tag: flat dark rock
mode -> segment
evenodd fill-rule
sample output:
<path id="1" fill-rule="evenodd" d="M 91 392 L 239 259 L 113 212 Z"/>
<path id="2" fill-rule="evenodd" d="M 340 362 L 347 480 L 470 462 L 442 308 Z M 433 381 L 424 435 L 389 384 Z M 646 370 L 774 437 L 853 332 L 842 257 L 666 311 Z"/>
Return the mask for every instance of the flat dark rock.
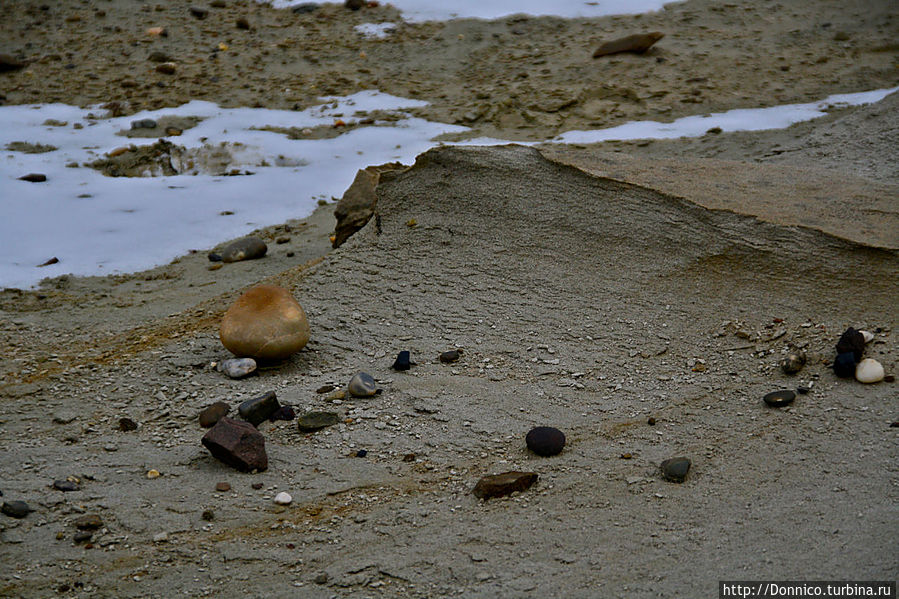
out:
<path id="1" fill-rule="evenodd" d="M 199 422 L 202 427 L 209 428 L 215 425 L 221 418 L 229 413 L 230 409 L 229 405 L 227 403 L 219 401 L 203 409 L 199 415 Z"/>
<path id="2" fill-rule="evenodd" d="M 788 390 L 780 390 L 778 391 L 770 392 L 763 397 L 764 402 L 768 405 L 774 407 L 780 407 L 785 406 L 793 402 L 796 396 L 795 392 Z"/>
<path id="3" fill-rule="evenodd" d="M 21 180 L 31 182 L 45 182 L 47 179 L 47 175 L 40 173 L 30 173 L 18 178 Z"/>
<path id="4" fill-rule="evenodd" d="M 261 396 L 248 400 L 239 405 L 238 410 L 240 417 L 255 426 L 269 419 L 276 412 L 281 408 L 274 391 L 270 391 Z"/>
<path id="5" fill-rule="evenodd" d="M 81 516 L 74 521 L 74 525 L 81 530 L 97 530 L 103 526 L 103 522 L 99 515 L 93 514 L 86 514 L 88 515 Z"/>
<path id="6" fill-rule="evenodd" d="M 247 237 L 233 242 L 224 248 L 221 253 L 222 262 L 231 263 L 239 261 L 261 258 L 267 253 L 267 246 L 264 241 L 256 237 Z"/>
<path id="7" fill-rule="evenodd" d="M 440 362 L 445 363 L 451 363 L 456 361 L 460 358 L 461 354 L 461 350 L 450 350 L 440 354 L 438 358 Z"/>
<path id="8" fill-rule="evenodd" d="M 267 469 L 268 461 L 265 449 L 265 439 L 253 425 L 226 417 L 222 417 L 202 438 L 202 443 L 212 454 L 215 458 L 240 471 L 262 471 Z"/>
<path id="9" fill-rule="evenodd" d="M 691 467 L 691 461 L 685 457 L 677 457 L 664 460 L 661 464 L 661 470 L 664 478 L 669 481 L 679 483 L 684 481 Z"/>
<path id="10" fill-rule="evenodd" d="M 538 455 L 546 457 L 556 455 L 562 451 L 566 442 L 566 437 L 559 429 L 552 427 L 542 426 L 531 429 L 526 436 L 526 443 L 529 449 Z"/>
<path id="11" fill-rule="evenodd" d="M 306 413 L 299 417 L 298 422 L 298 427 L 300 431 L 307 432 L 312 432 L 339 423 L 339 418 L 338 414 L 332 412 L 316 411 Z"/>
<path id="12" fill-rule="evenodd" d="M 67 492 L 71 492 L 81 490 L 78 484 L 72 481 L 68 480 L 55 480 L 53 483 L 53 488 L 60 491 Z"/>
<path id="13" fill-rule="evenodd" d="M 495 475 L 488 475 L 479 480 L 472 492 L 476 496 L 481 499 L 487 499 L 505 496 L 515 492 L 520 492 L 528 489 L 538 480 L 538 473 L 528 472 L 511 471 Z"/>
<path id="14" fill-rule="evenodd" d="M 5 502 L 0 507 L 0 512 L 10 517 L 18 519 L 25 518 L 33 509 L 29 507 L 27 503 L 16 499 L 15 501 Z"/>

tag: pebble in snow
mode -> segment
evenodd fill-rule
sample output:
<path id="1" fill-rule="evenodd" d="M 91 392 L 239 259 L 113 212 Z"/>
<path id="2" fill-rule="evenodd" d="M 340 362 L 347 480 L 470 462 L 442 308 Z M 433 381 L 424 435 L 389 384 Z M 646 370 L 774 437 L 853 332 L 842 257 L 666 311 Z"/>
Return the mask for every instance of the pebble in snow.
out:
<path id="1" fill-rule="evenodd" d="M 274 497 L 274 502 L 279 505 L 289 505 L 292 501 L 291 495 L 286 492 L 280 492 Z"/>
<path id="2" fill-rule="evenodd" d="M 684 481 L 691 467 L 691 461 L 685 457 L 677 457 L 664 460 L 661 464 L 661 470 L 664 478 L 669 481 L 679 483 Z"/>
<path id="3" fill-rule="evenodd" d="M 405 351 L 400 351 L 396 359 L 391 368 L 398 371 L 406 371 L 410 369 L 412 364 L 409 351 L 403 350 Z"/>
<path id="4" fill-rule="evenodd" d="M 883 367 L 878 361 L 871 358 L 865 358 L 858 363 L 855 370 L 855 377 L 859 382 L 868 384 L 882 381 L 885 377 L 885 372 Z"/>
<path id="5" fill-rule="evenodd" d="M 252 358 L 231 358 L 223 360 L 216 365 L 216 370 L 225 374 L 232 379 L 239 379 L 247 376 L 256 371 L 257 366 L 256 361 Z"/>
<path id="6" fill-rule="evenodd" d="M 370 397 L 376 395 L 379 391 L 376 386 L 375 379 L 369 374 L 364 372 L 360 372 L 353 376 L 348 385 L 348 390 L 351 395 L 355 397 Z"/>
<path id="7" fill-rule="evenodd" d="M 790 390 L 780 390 L 778 391 L 770 392 L 763 397 L 764 402 L 768 405 L 774 407 L 781 407 L 789 404 L 793 402 L 796 396 L 794 392 Z"/>
<path id="8" fill-rule="evenodd" d="M 45 182 L 47 179 L 46 175 L 41 173 L 30 173 L 18 178 L 21 180 L 31 182 Z"/>
<path id="9" fill-rule="evenodd" d="M 25 518 L 33 509 L 29 507 L 27 503 L 16 499 L 15 501 L 5 502 L 0 507 L 0 512 L 13 518 L 20 519 Z"/>
<path id="10" fill-rule="evenodd" d="M 561 452 L 565 445 L 566 441 L 565 435 L 558 428 L 542 426 L 531 429 L 526 436 L 526 443 L 529 449 L 538 455 L 546 457 L 556 455 Z"/>

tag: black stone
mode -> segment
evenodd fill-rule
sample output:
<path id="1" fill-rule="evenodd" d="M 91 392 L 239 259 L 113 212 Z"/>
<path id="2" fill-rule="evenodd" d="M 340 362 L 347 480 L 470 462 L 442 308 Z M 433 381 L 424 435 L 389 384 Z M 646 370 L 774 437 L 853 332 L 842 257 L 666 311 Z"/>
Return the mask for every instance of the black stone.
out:
<path id="1" fill-rule="evenodd" d="M 228 414 L 230 410 L 230 408 L 227 403 L 219 401 L 212 404 L 201 411 L 199 415 L 199 424 L 205 428 L 209 428 L 215 425 L 218 421 L 220 419 Z"/>
<path id="2" fill-rule="evenodd" d="M 131 122 L 131 130 L 142 129 L 154 129 L 157 127 L 157 123 L 155 120 L 148 118 L 142 119 Z"/>
<path id="3" fill-rule="evenodd" d="M 838 354 L 834 361 L 833 366 L 835 375 L 842 378 L 853 378 L 855 374 L 856 364 L 855 356 L 853 352 L 847 352 Z"/>
<path id="4" fill-rule="evenodd" d="M 345 7 L 351 10 L 356 11 L 360 9 L 364 6 L 364 0 L 345 0 Z"/>
<path id="5" fill-rule="evenodd" d="M 329 426 L 336 425 L 339 421 L 339 415 L 333 412 L 314 411 L 303 414 L 298 420 L 298 427 L 301 432 L 313 432 Z"/>
<path id="6" fill-rule="evenodd" d="M 400 351 L 396 359 L 391 368 L 398 371 L 405 371 L 410 369 L 412 364 L 409 351 L 403 350 L 405 351 Z"/>
<path id="7" fill-rule="evenodd" d="M 73 541 L 76 543 L 88 542 L 92 539 L 93 533 L 89 531 L 78 531 L 73 537 Z"/>
<path id="8" fill-rule="evenodd" d="M 206 18 L 208 14 L 208 10 L 204 8 L 193 6 L 189 8 L 190 14 L 196 18 L 201 20 Z"/>
<path id="9" fill-rule="evenodd" d="M 460 358 L 461 354 L 461 350 L 451 350 L 441 353 L 439 356 L 439 361 L 443 363 L 451 363 L 456 361 Z"/>
<path id="10" fill-rule="evenodd" d="M 64 492 L 69 492 L 81 490 L 78 484 L 72 481 L 68 480 L 55 480 L 53 483 L 53 487 L 57 490 Z"/>
<path id="11" fill-rule="evenodd" d="M 356 452 L 356 457 L 362 458 L 366 457 L 368 452 L 364 449 L 361 449 Z"/>
<path id="12" fill-rule="evenodd" d="M 37 173 L 30 173 L 18 178 L 21 180 L 31 182 L 44 182 L 48 179 L 45 174 Z"/>
<path id="13" fill-rule="evenodd" d="M 530 450 L 539 455 L 546 457 L 556 455 L 562 451 L 566 442 L 565 436 L 560 430 L 553 427 L 534 427 L 526 434 L 526 444 Z"/>
<path id="14" fill-rule="evenodd" d="M 138 428 L 137 424 L 132 419 L 125 417 L 120 418 L 118 425 L 120 431 L 124 432 L 128 432 L 136 430 Z"/>
<path id="15" fill-rule="evenodd" d="M 213 521 L 215 517 L 214 511 L 212 510 L 204 510 L 202 513 L 202 519 L 206 521 Z"/>
<path id="16" fill-rule="evenodd" d="M 661 470 L 664 478 L 669 481 L 679 483 L 684 481 L 691 467 L 691 461 L 685 457 L 677 457 L 664 460 L 661 464 Z"/>
<path id="17" fill-rule="evenodd" d="M 18 500 L 15 501 L 5 502 L 0 507 L 0 512 L 10 517 L 20 519 L 25 518 L 30 512 L 34 511 L 26 502 Z"/>
<path id="18" fill-rule="evenodd" d="M 780 390 L 778 391 L 770 392 L 763 397 L 764 402 L 768 405 L 774 407 L 781 407 L 792 403 L 796 396 L 794 392 L 790 390 Z"/>
<path id="19" fill-rule="evenodd" d="M 238 408 L 238 413 L 242 419 L 256 426 L 268 419 L 281 407 L 274 391 L 270 391 L 259 397 L 248 400 L 240 404 Z"/>
<path id="20" fill-rule="evenodd" d="M 282 406 L 272 414 L 268 419 L 273 422 L 277 420 L 291 421 L 295 419 L 296 415 L 294 409 L 290 406 Z"/>
<path id="21" fill-rule="evenodd" d="M 837 354 L 852 352 L 856 363 L 861 360 L 865 347 L 864 336 L 858 331 L 850 327 L 843 333 L 836 346 Z"/>
<path id="22" fill-rule="evenodd" d="M 798 393 L 804 395 L 809 393 L 810 392 L 810 388 L 805 386 L 798 386 L 796 390 Z"/>
<path id="23" fill-rule="evenodd" d="M 210 253 L 208 256 L 209 261 L 214 262 L 221 262 L 222 260 L 222 256 L 216 253 Z"/>

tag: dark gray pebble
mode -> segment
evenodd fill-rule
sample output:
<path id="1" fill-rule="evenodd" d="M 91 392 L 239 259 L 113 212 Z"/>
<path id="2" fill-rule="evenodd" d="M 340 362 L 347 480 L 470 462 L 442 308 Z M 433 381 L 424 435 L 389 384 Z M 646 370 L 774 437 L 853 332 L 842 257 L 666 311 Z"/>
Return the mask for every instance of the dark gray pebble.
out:
<path id="1" fill-rule="evenodd" d="M 796 390 L 798 393 L 804 395 L 809 393 L 810 392 L 810 388 L 805 386 L 798 386 Z"/>
<path id="2" fill-rule="evenodd" d="M 204 510 L 201 516 L 204 521 L 213 521 L 215 517 L 214 511 L 210 510 Z"/>
<path id="3" fill-rule="evenodd" d="M 100 528 L 104 525 L 102 520 L 97 514 L 88 514 L 78 518 L 74 521 L 74 525 L 81 530 L 95 530 Z"/>
<path id="4" fill-rule="evenodd" d="M 781 364 L 782 371 L 786 374 L 794 374 L 799 372 L 806 363 L 807 358 L 805 353 L 800 351 L 792 352 L 782 359 Z"/>
<path id="5" fill-rule="evenodd" d="M 267 250 L 267 246 L 264 241 L 256 237 L 247 237 L 233 242 L 224 248 L 221 253 L 222 261 L 227 263 L 260 258 L 266 254 Z"/>
<path id="6" fill-rule="evenodd" d="M 222 257 L 220 254 L 214 253 L 210 253 L 208 256 L 209 261 L 212 262 L 220 262 L 222 261 Z"/>
<path id="7" fill-rule="evenodd" d="M 196 18 L 201 20 L 206 18 L 208 14 L 208 10 L 204 8 L 195 6 L 191 6 L 189 9 L 190 14 Z"/>
<path id="8" fill-rule="evenodd" d="M 148 57 L 149 61 L 160 63 L 168 62 L 172 62 L 173 60 L 169 55 L 163 52 L 159 51 L 154 51 Z M 133 125 L 132 123 L 132 128 L 134 128 Z"/>
<path id="9" fill-rule="evenodd" d="M 303 14 L 312 12 L 320 8 L 317 3 L 308 2 L 293 6 L 291 9 L 293 13 L 298 14 Z"/>
<path id="10" fill-rule="evenodd" d="M 142 119 L 131 122 L 131 130 L 142 129 L 154 129 L 157 127 L 157 123 L 155 120 L 148 118 Z"/>
<path id="11" fill-rule="evenodd" d="M 293 407 L 289 406 L 282 406 L 272 414 L 268 419 L 273 422 L 277 420 L 290 421 L 296 419 L 296 415 Z"/>
<path id="12" fill-rule="evenodd" d="M 356 457 L 362 458 L 366 457 L 368 452 L 364 449 L 361 449 L 356 452 Z"/>
<path id="13" fill-rule="evenodd" d="M 339 414 L 332 412 L 316 411 L 306 413 L 299 417 L 298 422 L 298 427 L 301 432 L 313 432 L 329 426 L 336 425 L 339 421 Z"/>
<path id="14" fill-rule="evenodd" d="M 439 361 L 443 363 L 451 363 L 456 361 L 460 358 L 461 354 L 461 350 L 451 350 L 441 353 L 439 356 Z"/>
<path id="15" fill-rule="evenodd" d="M 77 531 L 73 537 L 73 541 L 76 543 L 80 543 L 87 542 L 91 540 L 93 536 L 93 532 L 87 531 Z"/>
<path id="16" fill-rule="evenodd" d="M 770 392 L 763 397 L 764 402 L 768 405 L 774 407 L 781 407 L 792 403 L 796 396 L 794 392 L 790 390 L 780 390 L 778 391 Z"/>
<path id="17" fill-rule="evenodd" d="M 81 490 L 78 484 L 72 481 L 68 480 L 55 480 L 53 483 L 53 487 L 57 490 L 65 492 L 71 492 Z"/>
<path id="18" fill-rule="evenodd" d="M 679 483 L 684 481 L 691 467 L 691 461 L 685 457 L 677 457 L 664 460 L 661 464 L 661 470 L 664 478 L 669 481 Z"/>
<path id="19" fill-rule="evenodd" d="M 530 450 L 539 455 L 546 457 L 556 455 L 561 452 L 565 445 L 566 441 L 565 435 L 558 429 L 551 427 L 542 426 L 531 429 L 526 436 L 526 444 Z"/>
<path id="20" fill-rule="evenodd" d="M 396 359 L 391 368 L 398 371 L 406 371 L 410 369 L 412 364 L 409 351 L 403 350 L 405 351 L 400 351 Z"/>
<path id="21" fill-rule="evenodd" d="M 32 510 L 25 501 L 15 500 L 15 501 L 5 502 L 0 507 L 0 512 L 10 517 L 20 519 L 25 518 Z"/>
<path id="22" fill-rule="evenodd" d="M 131 419 L 126 417 L 124 417 L 119 419 L 118 427 L 120 431 L 125 432 L 130 432 L 136 430 L 138 427 L 137 423 Z"/>
<path id="23" fill-rule="evenodd" d="M 238 413 L 242 419 L 250 423 L 255 427 L 266 420 L 281 407 L 276 395 L 275 391 L 270 391 L 261 396 L 248 400 L 240 404 L 238 408 Z"/>

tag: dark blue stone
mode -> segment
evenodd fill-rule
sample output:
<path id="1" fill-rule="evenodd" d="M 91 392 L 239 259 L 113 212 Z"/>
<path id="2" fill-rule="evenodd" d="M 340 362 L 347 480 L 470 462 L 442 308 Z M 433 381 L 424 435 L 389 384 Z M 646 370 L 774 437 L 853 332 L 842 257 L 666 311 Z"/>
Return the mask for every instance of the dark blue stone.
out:
<path id="1" fill-rule="evenodd" d="M 411 369 L 410 351 L 400 351 L 393 365 L 392 364 L 392 369 L 399 371 L 405 371 Z"/>
<path id="2" fill-rule="evenodd" d="M 843 378 L 850 378 L 854 377 L 856 366 L 855 354 L 852 352 L 845 352 L 838 355 L 834 361 L 833 368 L 836 376 Z"/>

